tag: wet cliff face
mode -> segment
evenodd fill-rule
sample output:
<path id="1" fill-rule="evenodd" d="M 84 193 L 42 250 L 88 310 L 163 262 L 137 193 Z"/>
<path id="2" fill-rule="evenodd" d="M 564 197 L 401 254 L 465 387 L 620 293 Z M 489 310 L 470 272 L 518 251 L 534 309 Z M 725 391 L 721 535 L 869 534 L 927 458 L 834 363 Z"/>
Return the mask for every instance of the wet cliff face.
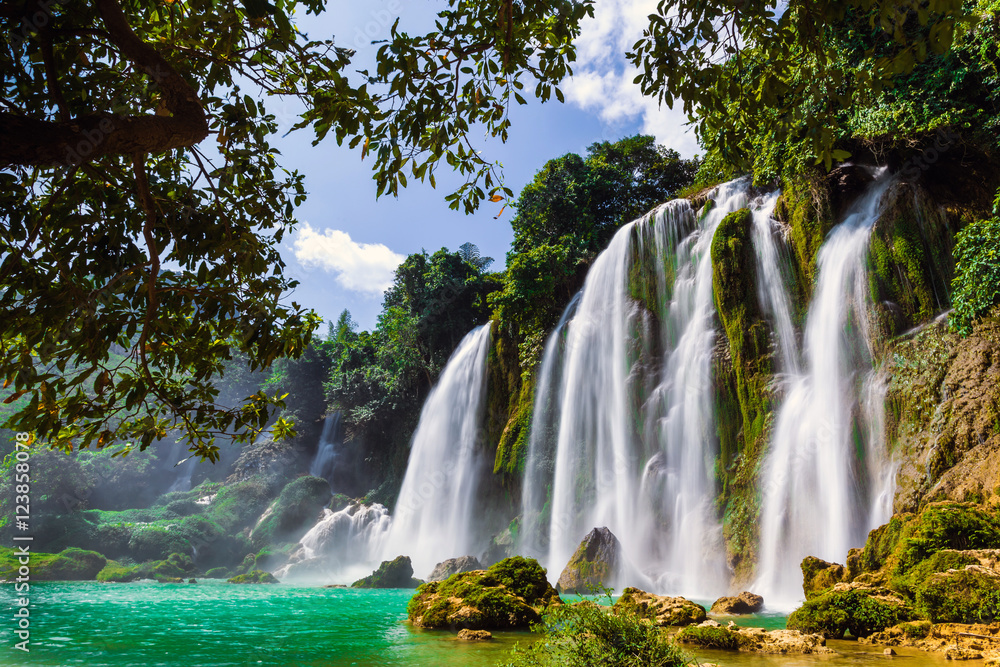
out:
<path id="1" fill-rule="evenodd" d="M 888 380 L 886 436 L 888 444 L 900 463 L 895 511 L 916 511 L 928 502 L 946 499 L 961 501 L 985 502 L 1000 494 L 1000 309 L 976 324 L 970 336 L 964 338 L 949 331 L 943 318 L 889 344 L 884 372 Z"/>

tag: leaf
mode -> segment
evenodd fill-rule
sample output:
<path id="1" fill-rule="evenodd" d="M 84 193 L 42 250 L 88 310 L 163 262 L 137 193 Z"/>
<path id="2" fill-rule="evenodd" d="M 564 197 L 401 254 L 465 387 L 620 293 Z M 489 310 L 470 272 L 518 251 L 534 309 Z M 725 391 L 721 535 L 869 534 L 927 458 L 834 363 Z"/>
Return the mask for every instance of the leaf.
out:
<path id="1" fill-rule="evenodd" d="M 503 197 L 499 195 L 492 195 L 494 196 L 490 197 L 490 201 L 494 203 L 502 201 Z"/>

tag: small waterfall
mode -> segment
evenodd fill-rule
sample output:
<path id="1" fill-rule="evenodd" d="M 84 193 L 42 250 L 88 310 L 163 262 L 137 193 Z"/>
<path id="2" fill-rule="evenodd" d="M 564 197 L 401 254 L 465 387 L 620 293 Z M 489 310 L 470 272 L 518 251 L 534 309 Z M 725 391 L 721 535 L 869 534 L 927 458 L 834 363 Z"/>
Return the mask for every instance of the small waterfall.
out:
<path id="1" fill-rule="evenodd" d="M 469 555 L 483 546 L 472 522 L 475 494 L 484 463 L 478 447 L 486 370 L 486 360 L 490 339 L 490 325 L 482 325 L 466 335 L 446 365 L 423 407 L 417 428 L 413 436 L 408 466 L 393 515 L 392 525 L 383 550 L 384 559 L 392 559 L 399 555 L 410 555 L 416 577 L 426 577 L 437 563 L 448 558 Z"/>
<path id="2" fill-rule="evenodd" d="M 756 261 L 758 296 L 763 311 L 770 317 L 777 339 L 779 366 L 780 372 L 794 375 L 799 372 L 797 341 L 792 314 L 791 286 L 795 283 L 789 275 L 791 265 L 787 244 L 777 239 L 783 233 L 772 217 L 780 192 L 775 192 L 766 196 L 752 209 L 753 223 L 752 235 Z"/>
<path id="3" fill-rule="evenodd" d="M 715 332 L 710 247 L 715 229 L 725 215 L 747 205 L 748 181 L 743 179 L 717 187 L 714 206 L 698 220 L 688 200 L 675 200 L 619 230 L 606 250 L 597 257 L 587 276 L 576 313 L 566 324 L 565 342 L 557 386 L 538 389 L 536 404 L 558 404 L 555 468 L 553 478 L 547 561 L 549 577 L 555 580 L 585 534 L 594 527 L 607 526 L 621 540 L 628 566 L 623 584 L 651 585 L 665 592 L 707 596 L 725 588 L 725 567 L 719 526 L 712 505 L 716 493 L 713 470 L 717 447 L 713 418 L 711 356 Z M 543 369 L 560 347 L 547 346 Z M 544 487 L 537 481 L 525 490 L 526 498 Z"/>
<path id="4" fill-rule="evenodd" d="M 879 522 L 892 495 L 892 468 L 883 460 L 880 425 L 883 391 L 874 378 L 867 320 L 870 296 L 867 281 L 867 254 L 870 231 L 878 216 L 880 199 L 893 180 L 883 176 L 854 204 L 843 221 L 832 230 L 819 251 L 817 283 L 805 323 L 802 371 L 794 372 L 777 415 L 762 479 L 761 546 L 757 590 L 774 606 L 791 605 L 802 597 L 799 564 L 807 554 L 827 560 L 843 561 L 849 548 L 861 545 L 874 520 Z"/>
<path id="5" fill-rule="evenodd" d="M 313 476 L 325 479 L 329 482 L 332 474 L 338 445 L 340 445 L 342 436 L 340 427 L 341 421 L 341 413 L 337 411 L 325 417 L 318 448 L 310 467 L 309 474 Z"/>
<path id="6" fill-rule="evenodd" d="M 302 547 L 301 560 L 285 566 L 274 573 L 279 580 L 316 580 L 325 582 L 350 583 L 371 573 L 380 564 L 381 552 L 391 521 L 387 509 L 380 504 L 366 505 L 354 504 L 336 512 L 326 509 L 321 519 L 299 540 Z"/>
<path id="7" fill-rule="evenodd" d="M 168 493 L 175 492 L 186 492 L 191 490 L 192 477 L 196 463 L 196 459 L 189 457 L 178 462 L 175 466 L 177 477 L 167 491 Z"/>
<path id="8" fill-rule="evenodd" d="M 580 293 L 577 293 L 565 309 L 556 327 L 546 341 L 539 370 L 529 436 L 529 444 L 522 487 L 522 525 L 520 537 L 519 553 L 540 559 L 547 549 L 548 516 L 555 451 L 555 430 L 558 424 L 557 409 L 561 398 L 559 391 L 565 342 L 565 328 L 568 321 L 575 313 L 580 301 Z"/>

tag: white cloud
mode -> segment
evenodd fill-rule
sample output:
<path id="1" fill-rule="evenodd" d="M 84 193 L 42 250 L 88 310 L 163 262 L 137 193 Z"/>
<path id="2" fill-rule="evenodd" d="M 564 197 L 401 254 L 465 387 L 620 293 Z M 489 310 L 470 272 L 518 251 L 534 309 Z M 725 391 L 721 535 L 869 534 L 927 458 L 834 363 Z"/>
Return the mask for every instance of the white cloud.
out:
<path id="1" fill-rule="evenodd" d="M 357 243 L 344 231 L 328 229 L 320 233 L 306 223 L 301 226 L 293 243 L 295 257 L 305 267 L 318 267 L 335 274 L 335 280 L 345 289 L 372 295 L 379 295 L 392 284 L 395 268 L 406 258 L 380 243 Z"/>
<path id="2" fill-rule="evenodd" d="M 692 129 L 686 125 L 687 117 L 680 108 L 660 107 L 656 100 L 642 95 L 638 85 L 632 82 L 639 71 L 628 63 L 624 55 L 642 35 L 643 28 L 648 25 L 648 15 L 656 12 L 657 0 L 603 0 L 595 5 L 595 17 L 584 21 L 581 34 L 577 41 L 578 51 L 573 76 L 563 86 L 568 101 L 586 110 L 595 112 L 603 122 L 612 128 L 637 122 L 641 123 L 641 133 L 654 135 L 658 141 L 689 157 L 700 151 Z"/>

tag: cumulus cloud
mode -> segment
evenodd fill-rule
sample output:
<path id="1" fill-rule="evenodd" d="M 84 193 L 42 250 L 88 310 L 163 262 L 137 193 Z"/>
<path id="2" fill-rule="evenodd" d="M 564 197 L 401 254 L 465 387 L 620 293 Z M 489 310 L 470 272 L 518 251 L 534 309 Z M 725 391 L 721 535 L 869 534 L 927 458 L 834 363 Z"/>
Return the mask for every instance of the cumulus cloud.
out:
<path id="1" fill-rule="evenodd" d="M 641 36 L 643 29 L 648 23 L 648 15 L 656 12 L 657 0 L 603 0 L 595 5 L 595 17 L 584 21 L 581 34 L 577 41 L 578 50 L 573 77 L 562 86 L 568 101 L 598 114 L 599 118 L 612 129 L 639 121 L 642 133 L 654 135 L 658 141 L 679 151 L 682 155 L 691 156 L 699 151 L 693 131 L 686 123 L 687 117 L 680 108 L 671 109 L 659 106 L 656 100 L 642 96 L 638 85 L 632 81 L 640 72 L 628 63 L 624 55 Z"/>
<path id="2" fill-rule="evenodd" d="M 334 274 L 334 279 L 345 289 L 371 295 L 379 295 L 392 284 L 395 268 L 406 258 L 380 243 L 357 243 L 344 231 L 329 229 L 319 232 L 306 223 L 301 226 L 293 243 L 295 257 L 303 266 L 321 268 Z"/>

